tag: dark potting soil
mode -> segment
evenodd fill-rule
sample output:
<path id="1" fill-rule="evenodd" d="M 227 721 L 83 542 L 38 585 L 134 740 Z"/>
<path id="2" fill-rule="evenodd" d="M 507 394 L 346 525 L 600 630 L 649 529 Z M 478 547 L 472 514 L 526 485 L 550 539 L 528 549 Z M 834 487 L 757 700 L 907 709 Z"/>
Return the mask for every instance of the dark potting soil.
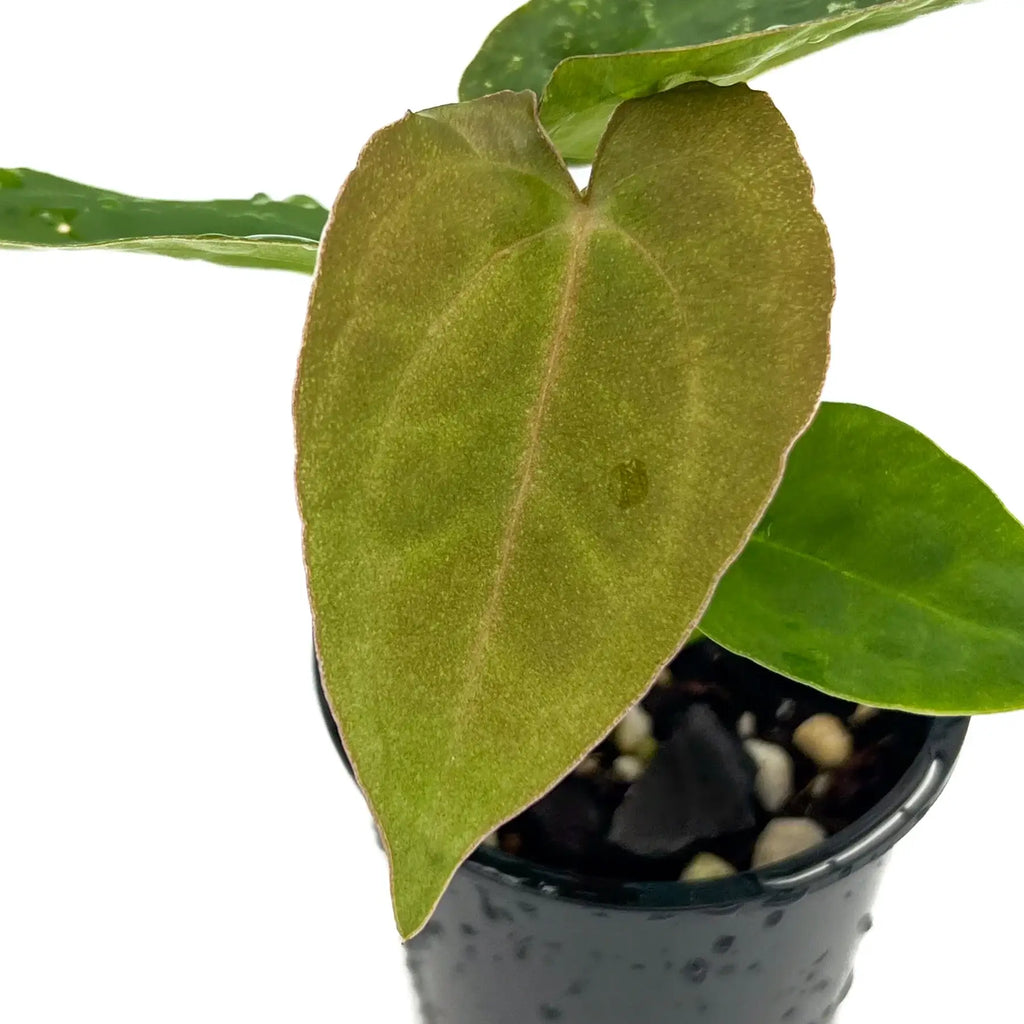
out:
<path id="1" fill-rule="evenodd" d="M 764 866 L 800 852 L 855 821 L 881 799 L 904 774 L 923 744 L 928 719 L 913 714 L 868 709 L 831 697 L 779 675 L 703 639 L 683 649 L 631 714 L 578 768 L 535 804 L 504 826 L 490 839 L 507 852 L 556 869 L 568 869 L 594 877 L 637 881 L 714 877 Z"/>

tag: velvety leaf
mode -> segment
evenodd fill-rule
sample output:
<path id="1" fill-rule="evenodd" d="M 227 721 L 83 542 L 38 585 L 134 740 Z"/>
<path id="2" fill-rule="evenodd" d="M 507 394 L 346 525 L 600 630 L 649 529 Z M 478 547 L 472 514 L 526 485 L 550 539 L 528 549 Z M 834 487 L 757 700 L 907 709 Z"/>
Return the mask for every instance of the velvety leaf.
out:
<path id="1" fill-rule="evenodd" d="M 777 671 L 834 694 L 870 704 L 938 714 L 976 713 L 1024 707 L 1024 529 L 976 476 L 912 428 L 880 412 L 856 405 L 826 403 L 793 450 L 782 486 L 746 548 L 722 580 L 700 628 L 712 639 Z"/>
<path id="2" fill-rule="evenodd" d="M 746 80 L 761 72 L 855 35 L 903 23 L 919 15 L 955 5 L 962 0 L 748 0 L 532 0 L 497 25 L 463 75 L 459 96 L 467 99 L 504 89 L 530 89 L 542 95 L 541 119 L 559 150 L 569 159 L 588 161 L 616 104 L 702 78 L 726 85 Z"/>
<path id="3" fill-rule="evenodd" d="M 153 253 L 187 259 L 201 259 L 225 265 L 276 268 L 312 273 L 318 244 L 327 212 L 310 197 L 298 196 L 276 202 L 261 194 L 247 200 L 175 201 L 142 199 L 88 186 L 27 169 L 0 169 L 0 247 L 33 248 L 48 247 L 108 249 Z"/>
<path id="4" fill-rule="evenodd" d="M 404 936 L 421 928 L 454 870 L 486 833 L 534 801 L 590 749 L 645 689 L 696 623 L 713 585 L 767 504 L 792 440 L 811 416 L 824 375 L 833 280 L 827 234 L 812 204 L 810 179 L 786 124 L 764 94 L 699 85 L 622 106 L 610 125 L 587 192 L 581 195 L 538 124 L 533 94 L 506 93 L 410 116 L 374 136 L 337 200 L 315 279 L 296 393 L 297 479 L 318 651 L 326 688 L 354 765 L 389 848 L 397 920 Z"/>

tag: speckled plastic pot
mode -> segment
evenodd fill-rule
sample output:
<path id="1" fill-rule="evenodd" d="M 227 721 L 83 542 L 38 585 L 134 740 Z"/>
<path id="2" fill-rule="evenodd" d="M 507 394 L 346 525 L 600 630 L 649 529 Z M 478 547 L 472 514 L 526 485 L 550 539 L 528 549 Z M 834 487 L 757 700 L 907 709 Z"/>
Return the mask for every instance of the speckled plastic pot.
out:
<path id="1" fill-rule="evenodd" d="M 896 787 L 871 812 L 809 854 L 763 870 L 708 883 L 608 883 L 544 869 L 497 851 L 480 849 L 456 874 L 428 926 L 405 948 L 425 1024 L 527 1024 L 532 1021 L 589 1024 L 823 1024 L 831 1019 L 852 985 L 854 956 L 860 939 L 872 926 L 871 910 L 889 850 L 926 812 L 943 788 L 966 735 L 968 719 L 933 719 L 918 757 Z M 345 757 L 331 716 L 321 694 L 321 706 L 339 753 Z"/>

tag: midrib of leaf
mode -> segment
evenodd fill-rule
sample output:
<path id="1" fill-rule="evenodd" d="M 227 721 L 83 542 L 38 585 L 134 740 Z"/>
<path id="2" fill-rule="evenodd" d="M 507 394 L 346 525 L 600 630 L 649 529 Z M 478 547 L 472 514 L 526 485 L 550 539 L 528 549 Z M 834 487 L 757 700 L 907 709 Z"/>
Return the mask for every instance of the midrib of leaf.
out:
<path id="1" fill-rule="evenodd" d="M 516 543 L 525 507 L 534 478 L 542 430 L 553 389 L 558 377 L 564 345 L 572 323 L 577 305 L 580 275 L 585 249 L 593 228 L 592 208 L 583 199 L 577 207 L 571 227 L 572 242 L 567 263 L 565 282 L 554 325 L 547 359 L 538 392 L 538 397 L 527 420 L 526 443 L 518 479 L 499 545 L 495 574 L 474 640 L 467 657 L 467 683 L 463 693 L 464 702 L 469 703 L 479 686 L 487 647 L 499 619 L 502 592 L 514 556 Z"/>
<path id="2" fill-rule="evenodd" d="M 820 557 L 768 538 L 763 533 L 756 533 L 750 539 L 749 544 L 759 544 L 798 558 L 864 586 L 881 592 L 897 600 L 947 621 L 953 622 L 981 635 L 1000 637 L 1019 647 L 1024 647 L 1024 637 L 1001 628 L 988 626 L 923 601 L 903 591 L 837 565 Z"/>
<path id="3" fill-rule="evenodd" d="M 500 616 L 501 594 L 512 562 L 519 529 L 534 475 L 541 434 L 551 392 L 557 380 L 562 352 L 576 306 L 584 250 L 593 232 L 606 231 L 618 235 L 639 252 L 652 268 L 671 296 L 678 314 L 682 315 L 683 309 L 679 292 L 654 255 L 631 233 L 619 225 L 598 216 L 582 194 L 575 218 L 569 228 L 573 234 L 562 295 L 552 334 L 548 357 L 537 398 L 528 421 L 526 446 L 518 481 L 499 546 L 495 574 L 474 640 L 467 657 L 466 685 L 463 692 L 463 706 L 468 705 L 479 688 L 486 651 Z M 453 302 L 458 302 L 477 279 L 493 263 L 493 257 L 467 284 Z M 501 250 L 504 254 L 547 233 L 547 229 Z"/>

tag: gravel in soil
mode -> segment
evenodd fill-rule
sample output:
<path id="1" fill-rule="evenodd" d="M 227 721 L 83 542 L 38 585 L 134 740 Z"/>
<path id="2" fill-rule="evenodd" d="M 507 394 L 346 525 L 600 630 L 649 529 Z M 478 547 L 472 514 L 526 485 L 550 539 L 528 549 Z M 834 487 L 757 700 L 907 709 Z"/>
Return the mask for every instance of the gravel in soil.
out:
<path id="1" fill-rule="evenodd" d="M 718 877 L 778 862 L 810 848 L 862 816 L 890 790 L 910 766 L 923 741 L 928 719 L 903 712 L 877 711 L 831 697 L 779 675 L 703 639 L 684 648 L 639 703 L 568 777 L 488 840 L 507 852 L 556 869 L 568 869 L 599 878 L 642 881 Z"/>

